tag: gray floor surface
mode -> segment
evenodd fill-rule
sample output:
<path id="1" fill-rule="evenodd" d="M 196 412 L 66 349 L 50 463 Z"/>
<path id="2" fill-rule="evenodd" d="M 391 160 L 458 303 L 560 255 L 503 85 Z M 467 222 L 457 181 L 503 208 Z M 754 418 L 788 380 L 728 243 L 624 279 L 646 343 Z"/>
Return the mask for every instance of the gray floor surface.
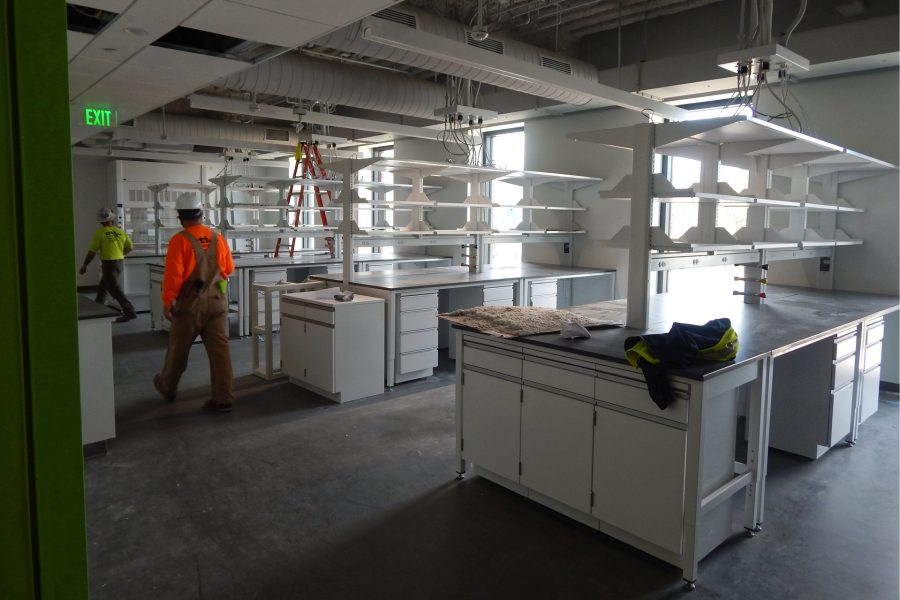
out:
<path id="1" fill-rule="evenodd" d="M 269 383 L 250 375 L 251 339 L 231 340 L 237 400 L 233 414 L 207 414 L 199 409 L 207 394 L 208 372 L 203 345 L 195 345 L 176 403 L 166 403 L 156 396 L 150 380 L 162 362 L 166 333 L 149 331 L 148 315 L 114 327 L 117 434 L 107 454 L 85 460 L 91 598 L 100 599 L 560 598 L 821 599 L 898 599 L 898 404 L 896 395 L 883 394 L 879 412 L 863 426 L 858 446 L 835 448 L 816 462 L 771 450 L 764 530 L 752 540 L 738 532 L 701 563 L 696 591 L 682 592 L 680 570 L 479 478 L 455 479 L 452 372 L 402 385 L 383 395 L 339 406 L 283 381 Z"/>

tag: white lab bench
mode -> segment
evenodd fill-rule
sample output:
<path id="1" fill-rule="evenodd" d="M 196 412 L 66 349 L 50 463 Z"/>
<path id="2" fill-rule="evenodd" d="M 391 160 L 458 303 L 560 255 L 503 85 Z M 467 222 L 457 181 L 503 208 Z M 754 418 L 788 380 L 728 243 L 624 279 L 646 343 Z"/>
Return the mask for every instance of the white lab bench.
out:
<path id="1" fill-rule="evenodd" d="M 389 387 L 399 383 L 430 376 L 438 363 L 438 347 L 449 347 L 451 359 L 455 357 L 454 332 L 439 327 L 437 313 L 483 305 L 498 306 L 531 305 L 561 307 L 568 306 L 571 298 L 579 298 L 583 302 L 613 299 L 615 287 L 615 272 L 607 269 L 590 269 L 522 263 L 515 267 L 486 267 L 480 272 L 471 272 L 467 267 L 446 267 L 362 273 L 355 273 L 349 282 L 352 291 L 382 298 L 386 301 L 385 328 L 385 381 Z M 311 276 L 332 285 L 341 285 L 342 273 Z M 540 294 L 532 296 L 536 289 Z"/>
<path id="2" fill-rule="evenodd" d="M 281 296 L 281 357 L 282 369 L 291 382 L 337 402 L 346 402 L 383 393 L 384 303 L 382 299 L 358 294 L 350 301 L 339 301 L 323 290 L 289 293 Z"/>
<path id="3" fill-rule="evenodd" d="M 457 367 L 457 451 L 460 475 L 469 470 L 681 568 L 688 588 L 695 582 L 699 561 L 732 534 L 732 515 L 736 499 L 742 495 L 743 526 L 752 534 L 762 529 L 769 429 L 785 428 L 784 438 L 797 437 L 808 443 L 810 426 L 791 432 L 792 418 L 819 424 L 812 442 L 831 435 L 830 444 L 856 441 L 857 428 L 869 409 L 864 387 L 853 388 L 852 376 L 872 372 L 883 315 L 898 309 L 897 297 L 769 287 L 767 305 L 746 305 L 738 297 L 650 296 L 650 325 L 647 331 L 624 328 L 593 330 L 591 339 L 567 340 L 553 333 L 506 340 L 460 328 Z M 669 373 L 676 401 L 662 411 L 651 401 L 641 371 L 624 360 L 624 340 L 633 335 L 667 332 L 673 321 L 699 323 L 719 317 L 730 317 L 741 347 L 735 361 L 702 365 Z M 777 366 L 795 353 L 806 361 L 805 368 L 781 372 Z M 792 380 L 794 395 L 774 394 L 787 379 Z M 739 415 L 746 417 L 746 442 L 737 437 Z M 833 401 L 850 383 L 849 403 Z M 821 343 L 821 355 L 806 351 Z M 845 372 L 848 356 L 854 373 Z"/>
<path id="4" fill-rule="evenodd" d="M 80 391 L 83 445 L 103 443 L 115 437 L 115 411 L 111 323 L 121 314 L 112 308 L 96 303 L 78 295 L 78 328 Z"/>

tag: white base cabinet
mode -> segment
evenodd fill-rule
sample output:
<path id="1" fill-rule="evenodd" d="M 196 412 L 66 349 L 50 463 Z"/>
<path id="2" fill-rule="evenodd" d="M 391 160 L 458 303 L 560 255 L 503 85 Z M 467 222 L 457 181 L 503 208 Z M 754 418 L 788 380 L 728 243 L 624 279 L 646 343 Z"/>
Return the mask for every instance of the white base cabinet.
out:
<path id="1" fill-rule="evenodd" d="M 458 329 L 457 427 L 459 473 L 473 472 L 679 567 L 688 582 L 696 578 L 697 563 L 732 533 L 732 496 L 745 494 L 744 523 L 753 528 L 761 522 L 760 489 L 749 485 L 764 472 L 765 465 L 755 459 L 745 464 L 735 459 L 735 429 L 742 388 L 759 378 L 759 364 L 749 363 L 703 381 L 672 378 L 676 402 L 661 411 L 650 398 L 641 372 L 628 366 L 565 351 L 548 349 L 513 340 L 502 340 Z M 755 391 L 749 394 L 754 413 L 759 417 L 761 397 Z M 759 426 L 749 444 L 759 444 Z"/>
<path id="2" fill-rule="evenodd" d="M 384 300 L 357 294 L 350 302 L 340 302 L 318 291 L 286 294 L 281 297 L 281 349 L 282 371 L 296 384 L 337 402 L 351 401 L 383 392 L 384 352 Z"/>

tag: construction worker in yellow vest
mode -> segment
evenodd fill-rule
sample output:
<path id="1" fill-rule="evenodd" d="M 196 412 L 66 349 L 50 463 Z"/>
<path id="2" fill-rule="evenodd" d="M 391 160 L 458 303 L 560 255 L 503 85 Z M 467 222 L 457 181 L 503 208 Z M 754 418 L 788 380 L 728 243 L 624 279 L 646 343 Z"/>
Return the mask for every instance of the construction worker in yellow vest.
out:
<path id="1" fill-rule="evenodd" d="M 123 313 L 114 322 L 125 322 L 136 318 L 136 313 L 133 305 L 125 295 L 119 284 L 119 278 L 123 270 L 124 262 L 124 256 L 131 252 L 133 246 L 131 240 L 125 231 L 113 225 L 114 213 L 108 208 L 102 208 L 98 210 L 97 219 L 101 226 L 95 232 L 82 265 L 79 270 L 79 274 L 85 274 L 87 267 L 93 259 L 95 255 L 100 254 L 101 264 L 101 277 L 96 296 L 94 301 L 103 305 L 108 294 L 117 301 Z"/>

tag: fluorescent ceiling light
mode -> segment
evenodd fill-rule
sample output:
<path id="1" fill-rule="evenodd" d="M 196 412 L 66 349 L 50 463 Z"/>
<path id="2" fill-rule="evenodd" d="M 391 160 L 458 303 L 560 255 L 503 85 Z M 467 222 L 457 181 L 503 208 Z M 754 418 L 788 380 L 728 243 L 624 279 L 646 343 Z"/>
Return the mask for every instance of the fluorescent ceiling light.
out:
<path id="1" fill-rule="evenodd" d="M 677 120 L 685 120 L 686 111 L 663 102 L 601 84 L 596 82 L 567 75 L 520 60 L 487 51 L 437 35 L 413 29 L 380 19 L 365 19 L 363 27 L 363 38 L 369 41 L 443 60 L 448 60 L 470 67 L 533 84 L 550 85 L 568 91 L 591 96 L 600 101 L 639 111 L 649 110 L 661 116 Z"/>

